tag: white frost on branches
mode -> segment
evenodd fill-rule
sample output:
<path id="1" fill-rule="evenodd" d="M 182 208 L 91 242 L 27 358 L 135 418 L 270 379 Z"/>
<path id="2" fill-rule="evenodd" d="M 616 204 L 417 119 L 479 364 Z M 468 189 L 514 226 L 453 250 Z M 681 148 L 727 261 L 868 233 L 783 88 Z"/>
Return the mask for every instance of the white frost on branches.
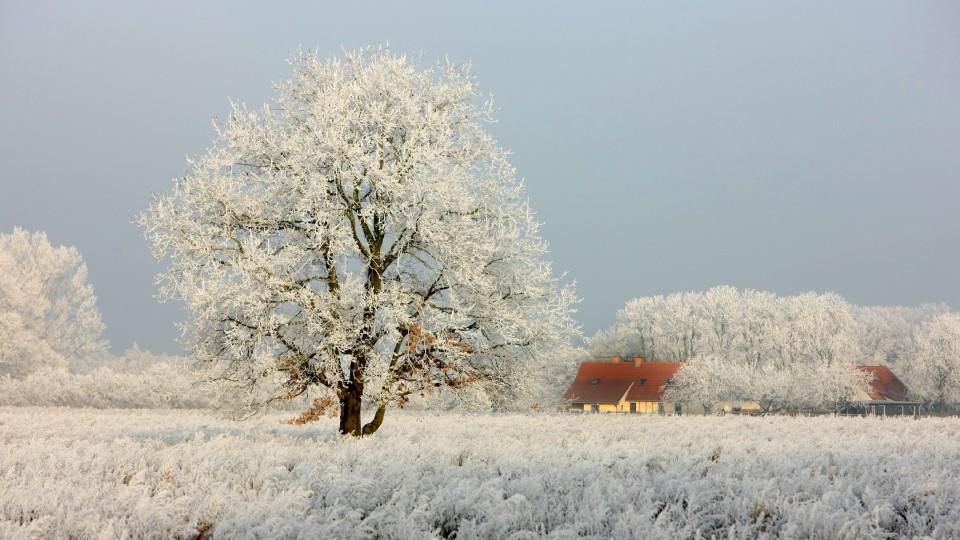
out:
<path id="1" fill-rule="evenodd" d="M 671 388 L 674 396 L 705 405 L 723 400 L 756 400 L 771 410 L 790 406 L 838 408 L 862 392 L 868 376 L 853 367 L 857 364 L 888 364 L 909 389 L 911 397 L 934 407 L 958 407 L 960 401 L 960 334 L 960 317 L 943 304 L 925 304 L 913 307 L 854 306 L 835 293 L 779 297 L 771 293 L 722 286 L 703 291 L 631 299 L 618 314 L 618 323 L 589 340 L 593 356 L 643 356 L 651 360 L 686 362 Z"/>
<path id="2" fill-rule="evenodd" d="M 786 297 L 778 297 L 772 293 L 722 286 L 703 292 L 689 292 L 633 299 L 618 313 L 618 322 L 613 328 L 599 333 L 590 340 L 592 352 L 602 355 L 614 354 L 642 356 L 649 359 L 667 361 L 686 361 L 701 355 L 714 354 L 738 357 L 758 365 L 774 358 L 788 364 L 795 359 L 816 358 L 825 361 L 848 359 L 858 354 L 854 322 L 847 302 L 839 295 L 810 293 Z"/>
<path id="3" fill-rule="evenodd" d="M 937 406 L 960 407 L 960 314 L 952 313 L 944 313 L 935 318 L 923 327 L 918 336 L 918 356 L 910 375 L 911 388 L 929 402 Z"/>
<path id="4" fill-rule="evenodd" d="M 856 397 L 865 387 L 865 376 L 855 368 L 860 355 L 857 343 L 856 325 L 847 302 L 836 294 L 805 294 L 780 298 L 771 293 L 749 290 L 739 291 L 732 287 L 717 287 L 702 293 L 695 292 L 640 298 L 629 301 L 618 315 L 618 323 L 611 329 L 600 333 L 590 341 L 596 355 L 642 356 L 655 361 L 677 361 L 686 362 L 670 391 L 674 398 L 706 405 L 722 400 L 755 400 L 768 411 L 788 407 L 839 407 Z"/>
<path id="5" fill-rule="evenodd" d="M 65 369 L 69 362 L 102 353 L 108 344 L 101 337 L 104 328 L 92 286 L 87 281 L 87 269 L 78 251 L 74 247 L 52 246 L 43 232 L 30 233 L 17 227 L 11 234 L 0 234 L 0 375 L 9 375 L 19 378 L 41 368 Z"/>
<path id="6" fill-rule="evenodd" d="M 890 307 L 856 307 L 854 313 L 858 322 L 860 346 L 869 362 L 888 365 L 894 370 L 910 390 L 912 397 L 934 408 L 955 408 L 960 406 L 960 395 L 954 390 L 958 387 L 956 382 L 947 387 L 949 381 L 960 381 L 960 355 L 955 354 L 960 350 L 960 333 L 950 330 L 958 316 L 944 304 L 924 304 L 913 307 L 894 306 Z"/>
<path id="7" fill-rule="evenodd" d="M 571 317 L 575 298 L 572 286 L 561 286 L 544 257 L 548 250 L 506 154 L 483 129 L 491 120 L 491 102 L 482 102 L 467 68 L 445 65 L 421 70 L 409 58 L 372 48 L 326 60 L 302 51 L 292 59 L 294 77 L 278 85 L 276 102 L 254 112 L 235 104 L 228 120 L 217 128 L 217 142 L 168 193 L 158 196 L 140 220 L 159 257 L 169 259 L 170 267 L 161 274 L 162 296 L 183 298 L 193 316 L 186 330 L 195 355 L 213 369 L 216 377 L 249 390 L 250 402 L 299 394 L 316 385 L 332 388 L 342 400 L 372 399 L 381 406 L 437 385 L 457 389 L 476 383 L 487 387 L 495 405 L 510 398 L 527 377 L 525 361 L 549 353 L 579 331 Z"/>

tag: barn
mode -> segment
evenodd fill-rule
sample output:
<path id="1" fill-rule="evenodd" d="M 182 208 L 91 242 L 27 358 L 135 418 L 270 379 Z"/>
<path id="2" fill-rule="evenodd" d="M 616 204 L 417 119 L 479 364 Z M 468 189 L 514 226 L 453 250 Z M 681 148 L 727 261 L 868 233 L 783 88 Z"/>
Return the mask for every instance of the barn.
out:
<path id="1" fill-rule="evenodd" d="M 879 365 L 861 365 L 857 368 L 872 375 L 867 392 L 861 396 L 857 403 L 846 408 L 842 413 L 846 414 L 888 416 L 919 416 L 921 403 L 908 399 L 909 391 L 905 385 L 888 367 Z"/>

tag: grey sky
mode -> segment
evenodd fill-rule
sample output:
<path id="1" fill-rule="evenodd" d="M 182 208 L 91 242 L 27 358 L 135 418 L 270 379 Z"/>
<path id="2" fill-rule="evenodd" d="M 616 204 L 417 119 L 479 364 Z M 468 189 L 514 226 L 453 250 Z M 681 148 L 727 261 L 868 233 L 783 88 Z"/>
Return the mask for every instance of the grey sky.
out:
<path id="1" fill-rule="evenodd" d="M 185 169 L 184 156 L 201 152 L 212 142 L 211 118 L 225 113 L 229 96 L 256 106 L 271 98 L 271 82 L 288 77 L 286 57 L 300 46 L 329 55 L 346 48 L 386 42 L 396 51 L 423 52 L 427 60 L 471 61 L 483 89 L 495 95 L 500 111 L 495 135 L 510 150 L 552 247 L 554 265 L 578 281 L 581 320 L 588 334 L 611 323 L 623 302 L 631 297 L 728 284 L 785 293 L 834 290 L 856 303 L 889 304 L 943 301 L 960 307 L 960 251 L 960 2 L 642 3 L 356 3 L 122 2 L 4 2 L 0 13 L 0 232 L 17 226 L 47 230 L 53 242 L 76 245 L 85 256 L 115 350 L 136 342 L 155 351 L 177 351 L 175 322 L 184 316 L 177 305 L 158 305 L 153 298 L 156 266 L 131 218 Z"/>

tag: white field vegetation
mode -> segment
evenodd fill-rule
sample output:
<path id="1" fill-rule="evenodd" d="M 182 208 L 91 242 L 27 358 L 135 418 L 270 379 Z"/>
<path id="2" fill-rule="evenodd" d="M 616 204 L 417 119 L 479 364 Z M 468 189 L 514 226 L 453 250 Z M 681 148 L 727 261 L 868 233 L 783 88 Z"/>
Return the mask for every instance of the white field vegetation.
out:
<path id="1" fill-rule="evenodd" d="M 960 528 L 960 418 L 895 419 L 826 417 L 683 417 L 413 414 L 400 412 L 373 437 L 358 438 L 337 436 L 338 422 L 330 417 L 302 427 L 283 423 L 287 416 L 266 415 L 247 422 L 224 421 L 199 411 L 103 411 L 68 409 L 0 408 L 0 528 L 1 538 L 590 538 L 958 538 Z"/>

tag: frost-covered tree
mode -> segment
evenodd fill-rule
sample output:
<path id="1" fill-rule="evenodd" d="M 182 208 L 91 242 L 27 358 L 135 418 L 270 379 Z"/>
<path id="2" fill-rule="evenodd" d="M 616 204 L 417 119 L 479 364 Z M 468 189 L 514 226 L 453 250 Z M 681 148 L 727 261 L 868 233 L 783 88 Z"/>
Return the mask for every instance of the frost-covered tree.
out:
<path id="1" fill-rule="evenodd" d="M 916 357 L 919 346 L 917 342 L 921 328 L 939 316 L 951 312 L 946 304 L 922 304 L 917 306 L 853 306 L 853 315 L 857 324 L 857 330 L 860 347 L 867 362 L 895 365 L 906 364 Z"/>
<path id="2" fill-rule="evenodd" d="M 52 246 L 44 232 L 30 233 L 17 227 L 11 234 L 0 234 L 0 373 L 20 378 L 42 367 L 65 368 L 69 362 L 103 352 L 108 345 L 101 337 L 104 328 L 92 286 L 87 281 L 87 269 L 78 251 L 74 247 Z"/>
<path id="3" fill-rule="evenodd" d="M 807 294 L 779 297 L 771 293 L 751 290 L 739 291 L 732 287 L 717 287 L 704 292 L 689 292 L 630 300 L 618 314 L 618 324 L 590 340 L 590 348 L 599 356 L 612 352 L 626 356 L 643 356 L 654 361 L 685 361 L 672 390 L 673 398 L 702 404 L 723 400 L 756 400 L 768 411 L 790 406 L 836 407 L 855 396 L 865 383 L 855 366 L 860 356 L 855 323 L 848 303 L 836 294 Z"/>
<path id="4" fill-rule="evenodd" d="M 666 400 L 675 400 L 698 405 L 708 412 L 718 401 L 748 399 L 749 390 L 742 386 L 746 379 L 739 371 L 744 368 L 742 364 L 731 364 L 722 356 L 708 354 L 686 361 L 666 389 Z"/>
<path id="5" fill-rule="evenodd" d="M 952 403 L 938 388 L 946 389 L 945 379 L 953 373 L 946 362 L 950 342 L 950 309 L 944 304 L 925 304 L 913 307 L 854 307 L 836 293 L 806 294 L 780 297 L 768 292 L 718 287 L 706 291 L 631 299 L 618 313 L 617 324 L 588 340 L 592 355 L 642 356 L 655 361 L 680 361 L 686 363 L 673 390 L 676 398 L 700 402 L 711 399 L 755 399 L 771 410 L 787 406 L 841 408 L 864 388 L 867 376 L 854 365 L 879 363 L 891 366 L 917 399 L 936 404 Z"/>
<path id="6" fill-rule="evenodd" d="M 918 306 L 903 306 L 877 307 L 871 306 L 855 307 L 853 312 L 857 325 L 858 338 L 865 362 L 890 366 L 907 386 L 913 398 L 930 403 L 936 398 L 926 392 L 930 389 L 929 380 L 930 373 L 923 364 L 925 360 L 921 355 L 921 336 L 938 317 L 951 313 L 949 307 L 943 304 L 922 304 Z"/>
<path id="7" fill-rule="evenodd" d="M 26 323 L 20 314 L 12 311 L 2 311 L 0 315 L 0 376 L 8 375 L 18 380 L 41 368 L 65 369 L 68 364 L 68 360 L 56 351 Z"/>
<path id="8" fill-rule="evenodd" d="M 686 361 L 699 356 L 715 354 L 758 364 L 774 358 L 788 363 L 797 359 L 814 358 L 824 361 L 835 359 L 855 359 L 859 354 L 854 320 L 846 300 L 834 294 L 808 294 L 780 297 L 768 292 L 748 290 L 740 291 L 732 287 L 716 287 L 702 293 L 690 292 L 633 299 L 618 313 L 618 321 L 612 328 L 602 332 L 590 340 L 591 352 L 597 355 L 618 354 L 625 356 L 641 356 L 658 361 Z"/>
<path id="9" fill-rule="evenodd" d="M 140 220 L 159 257 L 169 259 L 169 268 L 161 274 L 161 296 L 184 298 L 193 318 L 186 328 L 194 354 L 212 368 L 217 378 L 247 389 L 250 404 L 296 396 L 318 385 L 334 391 L 340 403 L 340 432 L 356 435 L 373 433 L 381 424 L 388 404 L 435 387 L 459 389 L 481 384 L 494 402 L 511 399 L 529 377 L 525 360 L 547 354 L 578 331 L 571 317 L 575 298 L 572 287 L 561 285 L 544 259 L 547 249 L 506 153 L 484 129 L 491 118 L 491 102 L 481 100 L 467 68 L 445 65 L 421 69 L 411 59 L 376 48 L 325 60 L 307 52 L 293 56 L 294 78 L 278 85 L 276 102 L 254 112 L 236 104 L 213 146 L 168 193 L 157 197 Z M 376 411 L 370 423 L 360 422 L 363 401 L 375 403 Z"/>
<path id="10" fill-rule="evenodd" d="M 913 365 L 910 390 L 916 395 L 928 403 L 939 409 L 960 406 L 960 314 L 946 313 L 937 317 L 924 326 L 918 337 L 919 352 Z"/>

